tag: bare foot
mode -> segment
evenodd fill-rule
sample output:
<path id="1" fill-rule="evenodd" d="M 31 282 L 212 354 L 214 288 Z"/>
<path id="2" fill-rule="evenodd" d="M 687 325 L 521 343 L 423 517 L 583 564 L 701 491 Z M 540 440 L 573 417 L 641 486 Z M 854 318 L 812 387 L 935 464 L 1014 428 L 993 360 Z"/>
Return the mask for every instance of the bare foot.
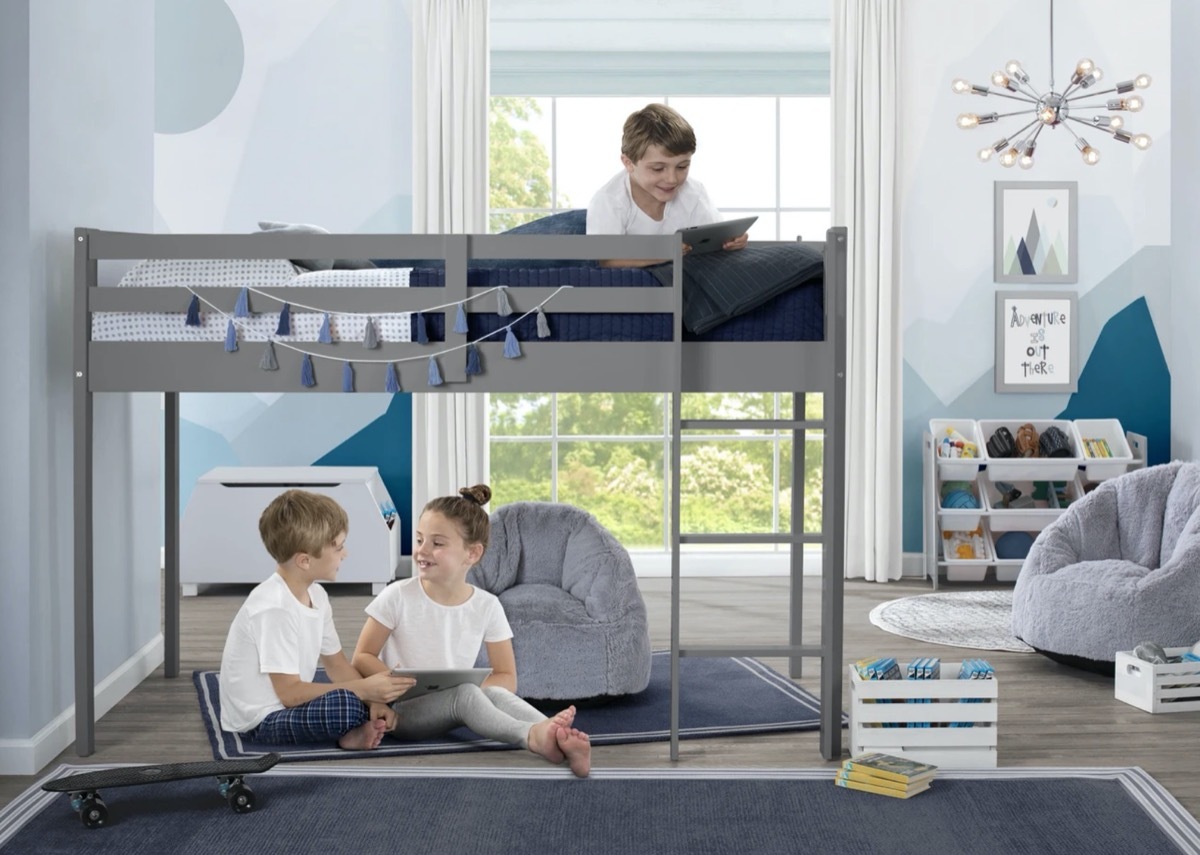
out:
<path id="1" fill-rule="evenodd" d="M 563 763 L 566 757 L 559 747 L 556 735 L 562 728 L 555 719 L 547 719 L 530 727 L 527 738 L 528 747 L 530 751 L 543 757 L 552 763 L 557 764 Z"/>
<path id="2" fill-rule="evenodd" d="M 558 747 L 566 758 L 573 773 L 578 777 L 587 777 L 590 771 L 590 755 L 591 751 L 590 740 L 587 734 L 573 728 L 559 728 L 555 735 Z"/>
<path id="3" fill-rule="evenodd" d="M 386 730 L 386 722 L 382 719 L 372 719 L 348 732 L 341 737 L 338 742 L 339 747 L 348 750 L 373 750 L 380 744 Z"/>
<path id="4" fill-rule="evenodd" d="M 550 717 L 550 718 L 561 727 L 566 728 L 571 727 L 576 715 L 576 708 L 572 705 Z"/>

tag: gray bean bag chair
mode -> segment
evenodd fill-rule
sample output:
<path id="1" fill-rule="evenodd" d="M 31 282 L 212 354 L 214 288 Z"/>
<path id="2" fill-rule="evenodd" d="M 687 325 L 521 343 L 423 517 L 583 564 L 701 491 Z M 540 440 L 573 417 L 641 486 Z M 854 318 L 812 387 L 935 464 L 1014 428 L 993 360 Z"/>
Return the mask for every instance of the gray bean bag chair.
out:
<path id="1" fill-rule="evenodd" d="M 470 571 L 467 581 L 498 596 L 513 630 L 519 695 L 528 699 L 574 701 L 592 700 L 641 692 L 649 683 L 651 652 L 647 615 L 628 552 L 591 514 L 567 504 L 520 502 L 500 507 L 491 517 L 491 538 L 482 560 Z M 487 665 L 486 649 L 480 654 L 480 664 Z"/>
<path id="2" fill-rule="evenodd" d="M 1200 463 L 1175 462 L 1128 473 L 1105 482 L 1071 506 L 1036 538 L 1016 581 L 1013 598 L 1012 633 L 1039 651 L 1061 661 L 1110 673 L 1116 651 L 1131 651 L 1139 642 L 1152 641 L 1165 646 L 1192 646 L 1200 637 Z"/>

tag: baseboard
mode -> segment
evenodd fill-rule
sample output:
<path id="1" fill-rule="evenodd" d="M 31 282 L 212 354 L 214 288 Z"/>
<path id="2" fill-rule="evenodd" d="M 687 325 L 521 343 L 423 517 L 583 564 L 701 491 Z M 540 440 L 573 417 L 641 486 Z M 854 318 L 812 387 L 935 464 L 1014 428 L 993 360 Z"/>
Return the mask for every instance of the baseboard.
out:
<path id="1" fill-rule="evenodd" d="M 73 703 L 30 739 L 0 739 L 0 775 L 32 775 L 37 773 L 75 741 L 75 707 Z M 160 633 L 99 683 L 95 690 L 95 707 L 97 720 L 109 711 L 164 662 L 164 639 Z"/>
<path id="2" fill-rule="evenodd" d="M 924 553 L 909 553 L 907 552 L 902 554 L 902 578 L 914 577 L 922 579 L 925 575 L 925 558 Z"/>

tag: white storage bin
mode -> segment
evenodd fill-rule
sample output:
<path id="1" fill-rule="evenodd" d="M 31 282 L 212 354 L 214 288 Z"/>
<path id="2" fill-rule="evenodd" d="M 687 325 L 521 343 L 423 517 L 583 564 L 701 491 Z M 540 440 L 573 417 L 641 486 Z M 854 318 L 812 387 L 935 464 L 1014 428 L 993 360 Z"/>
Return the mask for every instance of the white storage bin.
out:
<path id="1" fill-rule="evenodd" d="M 985 462 L 986 452 L 980 437 L 978 424 L 972 419 L 930 419 L 930 433 L 933 439 L 933 453 L 936 458 L 940 478 L 944 480 L 972 480 L 976 478 L 980 466 Z M 966 458 L 944 457 L 939 453 L 943 440 L 951 430 L 956 431 L 975 446 L 977 458 Z"/>
<path id="2" fill-rule="evenodd" d="M 983 478 L 982 487 L 991 532 L 1023 531 L 1035 533 L 1053 522 L 1065 512 L 1067 505 L 1060 505 L 1052 487 L 1048 493 L 1048 500 L 1034 507 L 1009 509 L 1003 506 L 995 481 Z M 1084 496 L 1083 486 L 1077 474 L 1066 480 L 1066 494 L 1070 502 L 1076 501 Z M 1022 491 L 1022 496 L 1032 496 L 1036 489 L 1036 484 L 1031 481 L 1009 482 Z"/>
<path id="3" fill-rule="evenodd" d="M 1015 439 L 1020 425 L 1031 423 L 1040 436 L 1047 427 L 1054 426 L 1063 431 L 1071 445 L 1072 456 L 1063 458 L 987 458 L 987 474 L 989 479 L 1007 481 L 1067 481 L 1072 479 L 1083 460 L 1073 423 L 1068 420 L 1004 419 L 1000 420 L 979 420 L 978 425 L 984 444 L 1000 426 L 1007 427 Z"/>
<path id="4" fill-rule="evenodd" d="M 852 756 L 869 752 L 880 752 L 948 768 L 989 768 L 997 766 L 999 680 L 940 679 L 934 680 L 864 680 L 851 664 L 848 669 L 851 694 L 850 715 L 850 752 Z M 957 675 L 961 662 L 941 662 L 942 674 Z M 970 723 L 967 727 L 935 726 L 950 723 Z M 908 723 L 931 723 L 932 727 L 908 727 Z M 901 663 L 902 673 L 907 663 Z"/>
<path id="5" fill-rule="evenodd" d="M 1130 652 L 1117 651 L 1116 656 L 1114 690 L 1115 698 L 1150 713 L 1191 712 L 1200 711 L 1200 662 L 1184 662 L 1168 664 L 1155 664 L 1139 659 Z M 1179 656 L 1191 649 L 1186 647 L 1164 648 L 1167 656 Z"/>
<path id="6" fill-rule="evenodd" d="M 331 496 L 346 510 L 350 524 L 347 542 L 348 555 L 339 568 L 337 583 L 370 583 L 376 593 L 394 578 L 399 561 L 401 522 L 396 516 L 389 525 L 382 512 L 384 508 L 395 508 L 376 467 L 313 467 L 217 467 L 200 477 L 185 509 L 180 530 L 180 575 L 184 595 L 196 595 L 198 584 L 221 583 L 259 583 L 268 577 L 276 565 L 262 543 L 257 521 L 268 504 L 285 490 L 295 488 Z"/>
<path id="7" fill-rule="evenodd" d="M 1081 453 L 1084 459 L 1085 475 L 1088 480 L 1097 481 L 1119 476 L 1128 470 L 1134 458 L 1120 421 L 1116 419 L 1078 419 L 1073 422 L 1079 439 Z M 1104 440 L 1113 456 L 1105 458 L 1098 458 L 1090 455 L 1087 440 Z"/>
<path id="8" fill-rule="evenodd" d="M 987 526 L 983 525 L 976 543 L 976 555 L 972 558 L 963 558 L 954 553 L 950 553 L 947 547 L 953 541 L 953 537 L 947 539 L 945 531 L 942 535 L 939 548 L 942 555 L 939 564 L 945 567 L 947 581 L 956 582 L 978 582 L 984 580 L 988 566 L 994 563 L 994 548 Z"/>
<path id="9" fill-rule="evenodd" d="M 978 508 L 950 508 L 940 504 L 945 500 L 940 495 L 945 482 L 939 488 L 939 524 L 942 531 L 971 531 L 979 527 L 984 513 L 985 506 L 981 495 L 979 478 L 968 482 L 970 486 L 968 492 L 974 495 Z"/>

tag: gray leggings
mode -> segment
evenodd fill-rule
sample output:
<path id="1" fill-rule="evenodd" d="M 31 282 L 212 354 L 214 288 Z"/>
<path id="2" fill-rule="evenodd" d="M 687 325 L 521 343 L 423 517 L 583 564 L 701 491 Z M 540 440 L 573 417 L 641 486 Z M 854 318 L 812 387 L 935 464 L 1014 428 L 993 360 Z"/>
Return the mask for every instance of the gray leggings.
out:
<path id="1" fill-rule="evenodd" d="M 547 717 L 507 689 L 495 686 L 481 687 L 474 684 L 463 684 L 456 687 L 430 693 L 408 701 L 400 700 L 393 704 L 398 720 L 392 734 L 397 738 L 415 741 L 430 738 L 464 725 L 484 737 L 528 748 L 527 735 L 531 725 L 544 721 Z"/>

